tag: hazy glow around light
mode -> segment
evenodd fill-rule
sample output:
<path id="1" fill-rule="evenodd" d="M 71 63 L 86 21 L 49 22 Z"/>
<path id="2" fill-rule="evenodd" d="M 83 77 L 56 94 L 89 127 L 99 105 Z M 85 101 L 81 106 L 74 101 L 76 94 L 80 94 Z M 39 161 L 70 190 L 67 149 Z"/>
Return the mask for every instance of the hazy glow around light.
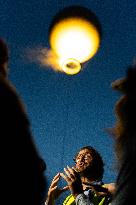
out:
<path id="1" fill-rule="evenodd" d="M 88 60 L 94 56 L 98 49 L 100 43 L 100 39 L 99 34 L 96 28 L 89 22 L 83 19 L 75 18 L 68 18 L 70 19 L 65 19 L 56 24 L 53 29 L 50 36 L 50 43 L 51 47 L 54 51 L 59 57 L 61 59 L 66 59 L 70 58 L 75 59 L 82 63 Z"/>

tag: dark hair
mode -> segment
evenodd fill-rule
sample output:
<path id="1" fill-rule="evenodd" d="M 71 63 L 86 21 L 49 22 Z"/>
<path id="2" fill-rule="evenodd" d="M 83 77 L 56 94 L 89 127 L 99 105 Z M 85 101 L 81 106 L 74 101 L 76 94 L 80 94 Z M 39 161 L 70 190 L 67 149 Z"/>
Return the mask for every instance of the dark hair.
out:
<path id="1" fill-rule="evenodd" d="M 0 39 L 0 64 L 3 64 L 8 61 L 9 57 L 7 44 L 6 44 L 4 40 Z"/>
<path id="2" fill-rule="evenodd" d="M 127 70 L 126 77 L 122 80 L 115 80 L 113 88 L 119 91 L 123 94 L 117 102 L 115 106 L 116 117 L 117 117 L 116 123 L 113 129 L 113 133 L 115 136 L 115 149 L 118 160 L 119 158 L 119 163 L 120 167 L 126 158 L 126 155 L 130 155 L 132 157 L 130 158 L 135 157 L 136 149 L 136 65 L 132 65 L 134 66 L 129 66 Z"/>
<path id="3" fill-rule="evenodd" d="M 79 153 L 81 151 L 85 149 L 89 150 L 89 152 L 90 152 L 93 159 L 92 162 L 90 176 L 91 174 L 90 178 L 91 176 L 92 178 L 92 173 L 93 175 L 94 180 L 98 180 L 96 181 L 102 180 L 104 171 L 104 163 L 100 154 L 96 149 L 91 146 L 85 146 L 81 148 L 75 156 L 74 159 L 75 160 Z"/>

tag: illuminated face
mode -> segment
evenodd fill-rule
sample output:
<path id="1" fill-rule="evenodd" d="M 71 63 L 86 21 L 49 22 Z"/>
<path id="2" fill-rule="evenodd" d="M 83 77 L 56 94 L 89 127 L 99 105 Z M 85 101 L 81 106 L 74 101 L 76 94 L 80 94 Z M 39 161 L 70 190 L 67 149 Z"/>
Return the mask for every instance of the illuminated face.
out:
<path id="1" fill-rule="evenodd" d="M 84 171 L 85 169 L 86 171 L 86 167 L 87 168 L 92 164 L 92 160 L 93 160 L 92 156 L 89 150 L 87 149 L 83 149 L 85 150 L 81 150 L 78 154 L 75 160 L 76 165 L 76 169 L 80 172 Z"/>

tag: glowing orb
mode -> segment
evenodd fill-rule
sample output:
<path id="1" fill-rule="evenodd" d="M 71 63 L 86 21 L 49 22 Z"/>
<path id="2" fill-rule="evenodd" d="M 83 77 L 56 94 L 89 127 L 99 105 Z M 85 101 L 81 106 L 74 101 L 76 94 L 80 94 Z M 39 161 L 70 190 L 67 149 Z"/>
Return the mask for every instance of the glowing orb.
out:
<path id="1" fill-rule="evenodd" d="M 99 47 L 100 43 L 100 38 L 101 36 L 98 28 L 94 22 L 94 15 L 91 13 L 87 13 L 88 16 L 86 16 L 86 11 L 89 12 L 89 11 L 82 7 L 74 7 L 74 6 L 63 10 L 63 11 L 52 25 L 51 27 L 49 39 L 51 48 L 58 57 L 58 59 L 60 66 L 64 72 L 71 75 L 76 74 L 81 70 L 81 64 L 87 61 L 93 57 L 96 53 Z M 92 22 L 89 20 L 92 19 Z"/>

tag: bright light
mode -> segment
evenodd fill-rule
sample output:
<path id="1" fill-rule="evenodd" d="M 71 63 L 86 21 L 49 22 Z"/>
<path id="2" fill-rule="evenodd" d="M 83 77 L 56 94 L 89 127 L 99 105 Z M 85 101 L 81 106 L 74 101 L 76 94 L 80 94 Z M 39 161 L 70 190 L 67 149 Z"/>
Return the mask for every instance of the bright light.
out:
<path id="1" fill-rule="evenodd" d="M 64 61 L 61 59 L 74 59 L 80 63 L 82 63 L 88 60 L 93 57 L 96 53 L 99 47 L 100 41 L 100 37 L 98 32 L 95 26 L 88 21 L 82 18 L 78 18 L 74 17 L 75 18 L 70 18 L 64 19 L 58 22 L 54 27 L 50 35 L 50 44 L 53 51 L 55 52 L 59 59 L 59 63 L 60 62 Z M 75 64 L 70 64 L 73 65 Z M 81 70 L 81 65 L 80 68 Z M 74 66 L 73 69 L 74 71 Z"/>
<path id="2" fill-rule="evenodd" d="M 80 69 L 81 71 L 81 66 L 80 62 L 74 59 L 69 58 L 64 60 L 61 59 L 60 63 L 62 70 L 66 73 L 70 75 L 73 75 L 79 73 Z"/>

